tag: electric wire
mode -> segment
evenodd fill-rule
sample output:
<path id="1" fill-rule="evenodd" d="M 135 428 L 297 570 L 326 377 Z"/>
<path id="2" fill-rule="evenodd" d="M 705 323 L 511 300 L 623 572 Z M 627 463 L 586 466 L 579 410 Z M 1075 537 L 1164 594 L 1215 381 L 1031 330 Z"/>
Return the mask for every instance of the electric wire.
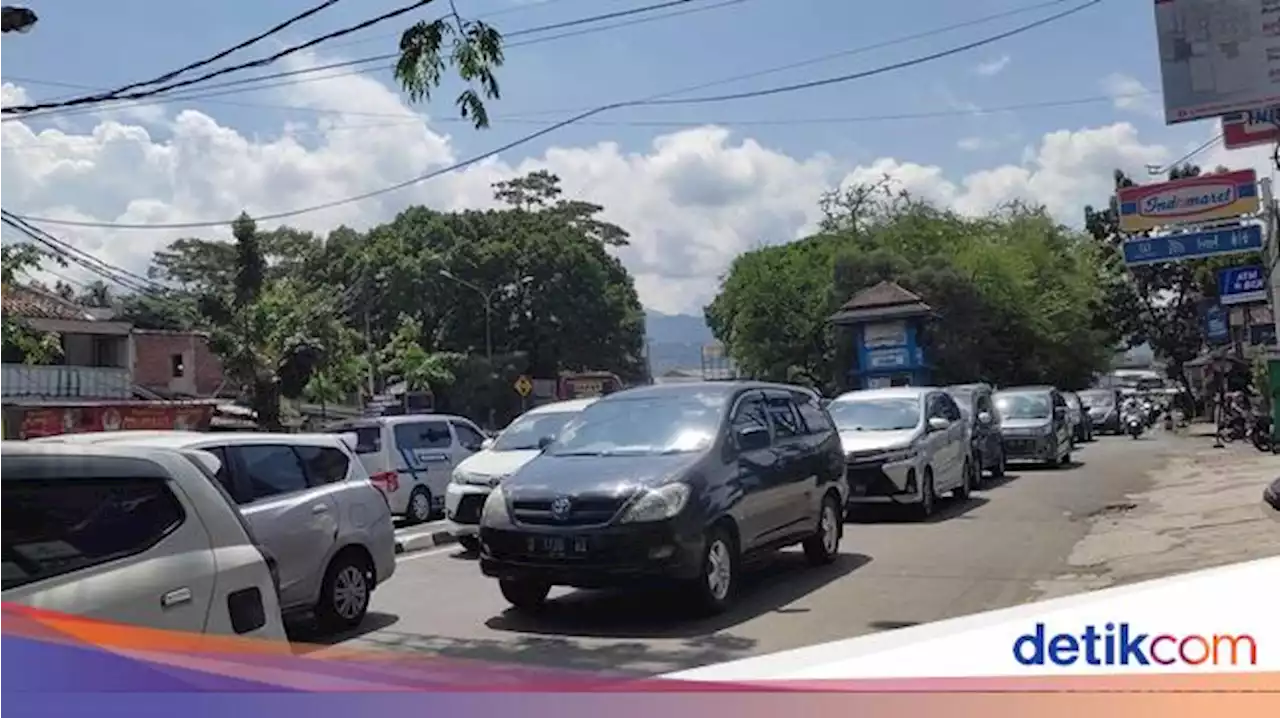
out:
<path id="1" fill-rule="evenodd" d="M 393 69 L 399 56 L 397 52 L 256 76 L 208 84 L 137 98 L 122 96 L 102 101 L 114 108 L 117 103 L 130 105 L 143 104 L 160 104 L 178 101 L 204 99 Z M 599 27 L 588 27 L 545 37 L 503 44 L 503 51 L 554 41 L 741 4 L 753 0 L 722 0 L 708 5 L 684 9 L 652 17 L 636 18 Z M 659 3 L 516 30 L 502 35 L 504 39 L 520 37 L 674 7 L 701 0 L 667 0 Z M 4 122 L 54 116 L 62 117 L 103 111 L 100 106 L 64 106 L 63 102 L 48 101 L 40 104 L 42 108 L 10 113 L 6 107 Z M 246 88 L 244 86 L 276 79 L 299 77 L 333 69 L 346 68 L 382 62 L 378 67 L 317 77 L 310 77 Z M 101 89 L 67 83 L 55 83 L 72 89 L 97 90 Z M 10 76 L 8 80 L 16 82 L 33 82 L 30 78 Z M 37 80 L 33 84 L 55 84 Z"/>
<path id="2" fill-rule="evenodd" d="M 376 67 L 312 77 L 306 75 L 397 58 L 398 54 L 392 53 L 353 60 L 334 62 L 316 66 L 204 86 L 184 93 L 153 98 L 148 103 L 157 104 L 187 100 L 204 100 L 216 104 L 277 109 L 295 109 L 306 112 L 343 112 L 337 109 L 330 110 L 209 99 L 275 88 L 365 74 L 395 68 L 394 62 Z M 856 55 L 972 27 L 1063 4 L 1070 0 L 1048 0 L 865 45 L 848 48 L 801 60 L 665 91 L 652 97 L 665 97 L 764 76 Z M 725 0 L 714 4 L 607 26 L 513 43 L 504 43 L 505 50 L 647 22 L 662 20 L 682 15 L 703 12 L 741 3 L 746 0 Z M 580 112 L 590 108 L 578 107 L 569 109 L 533 110 L 522 115 L 561 115 Z M 78 110 L 48 111 L 35 116 L 55 115 L 62 116 L 101 111 L 97 108 L 83 108 Z M 541 32 L 550 26 L 540 26 L 507 33 L 506 38 Z M 246 88 L 248 84 L 282 78 L 295 78 Z M 28 78 L 10 77 L 14 82 L 33 81 Z M 46 81 L 35 80 L 33 84 L 53 84 Z M 4 118 L 3 122 L 30 117 Z"/>
<path id="3" fill-rule="evenodd" d="M 151 85 L 162 84 L 193 70 L 210 65 L 239 51 L 247 48 L 333 6 L 342 0 L 325 0 L 325 1 L 285 20 L 258 34 L 212 55 L 151 79 L 127 84 L 114 90 L 106 91 L 96 96 L 100 100 L 112 99 L 128 91 Z"/>
<path id="4" fill-rule="evenodd" d="M 966 109 L 890 113 L 870 115 L 775 118 L 753 118 L 711 117 L 700 120 L 656 119 L 642 120 L 582 120 L 580 126 L 670 128 L 713 126 L 740 127 L 802 126 L 877 123 L 987 116 L 1046 109 L 1059 109 L 1155 96 L 1157 91 L 1137 92 L 1089 96 Z M 321 127 L 297 129 L 282 133 L 282 137 L 325 136 L 337 132 L 362 131 L 394 127 L 423 126 L 427 123 L 422 117 L 407 117 L 390 113 L 367 113 L 368 116 L 389 118 L 387 122 L 333 123 Z M 496 115 L 491 118 L 494 124 L 513 124 L 545 126 L 555 123 L 545 119 L 516 115 Z M 56 143 L 31 142 L 0 147 L 5 151 L 22 152 L 57 146 Z M 430 124 L 470 123 L 465 118 L 430 118 Z M 137 142 L 136 138 L 120 137 L 101 140 L 103 145 L 119 142 Z"/>
<path id="5" fill-rule="evenodd" d="M 338 37 L 342 37 L 408 13 L 434 1 L 430 0 L 417 1 L 358 23 L 283 49 L 268 56 L 207 72 L 192 78 L 172 82 L 157 88 L 121 93 L 106 99 L 101 99 L 97 96 L 87 96 L 56 102 L 37 103 L 0 108 L 0 113 L 12 115 L 26 114 L 40 110 L 57 109 L 103 103 L 119 99 L 142 99 L 155 96 L 172 90 L 195 85 L 207 80 L 252 68 L 266 66 L 286 57 L 322 44 Z"/>
<path id="6" fill-rule="evenodd" d="M 260 214 L 253 218 L 261 222 L 288 218 L 353 203 L 399 190 L 456 171 L 540 138 L 560 129 L 606 112 L 628 107 L 662 105 L 703 104 L 764 97 L 850 82 L 931 62 L 992 44 L 1062 20 L 1099 4 L 1105 0 L 1088 0 L 1065 10 L 974 41 L 931 53 L 853 73 L 739 93 L 676 99 L 643 99 L 617 102 L 599 106 L 572 116 L 489 150 L 442 168 L 372 191 L 291 210 Z M 80 221 L 18 215 L 24 219 L 41 223 L 69 226 L 128 229 L 190 229 L 231 225 L 235 219 L 176 223 L 144 224 Z"/>

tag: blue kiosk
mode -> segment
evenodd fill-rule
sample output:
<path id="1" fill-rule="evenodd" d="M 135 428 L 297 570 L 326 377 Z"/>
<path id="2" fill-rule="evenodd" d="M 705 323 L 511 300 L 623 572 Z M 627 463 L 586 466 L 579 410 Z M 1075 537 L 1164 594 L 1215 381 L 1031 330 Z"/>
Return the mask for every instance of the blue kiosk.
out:
<path id="1" fill-rule="evenodd" d="M 890 281 L 883 282 L 860 292 L 843 305 L 829 320 L 841 329 L 842 342 L 852 341 L 853 349 L 851 365 L 843 378 L 846 389 L 868 389 L 898 386 L 929 385 L 931 373 L 920 344 L 922 326 L 932 314 L 932 309 L 917 295 Z"/>

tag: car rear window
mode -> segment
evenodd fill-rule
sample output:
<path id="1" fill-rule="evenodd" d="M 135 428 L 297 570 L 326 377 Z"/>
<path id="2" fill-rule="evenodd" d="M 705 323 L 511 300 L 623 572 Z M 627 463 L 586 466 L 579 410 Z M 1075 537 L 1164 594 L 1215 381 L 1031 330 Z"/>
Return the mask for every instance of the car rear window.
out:
<path id="1" fill-rule="evenodd" d="M 331 429 L 329 433 L 339 434 L 354 433 L 357 437 L 357 444 L 354 451 L 358 454 L 373 454 L 381 451 L 381 426 L 375 425 L 365 425 L 361 426 L 345 426 Z"/>
<path id="2" fill-rule="evenodd" d="M 3 589 L 10 589 L 57 576 L 75 572 L 144 552 L 158 543 L 183 523 L 186 513 L 163 479 L 64 479 L 3 481 L 2 515 Z"/>

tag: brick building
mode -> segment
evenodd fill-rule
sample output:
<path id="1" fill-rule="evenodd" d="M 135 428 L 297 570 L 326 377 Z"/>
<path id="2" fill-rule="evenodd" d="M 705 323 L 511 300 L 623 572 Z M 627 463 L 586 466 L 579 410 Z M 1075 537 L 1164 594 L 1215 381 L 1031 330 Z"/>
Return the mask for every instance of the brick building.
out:
<path id="1" fill-rule="evenodd" d="M 199 332 L 187 332 L 134 329 L 132 333 L 134 358 L 133 367 L 133 383 L 166 397 L 217 397 L 224 388 L 224 378 L 220 360 L 210 349 L 207 335 Z"/>

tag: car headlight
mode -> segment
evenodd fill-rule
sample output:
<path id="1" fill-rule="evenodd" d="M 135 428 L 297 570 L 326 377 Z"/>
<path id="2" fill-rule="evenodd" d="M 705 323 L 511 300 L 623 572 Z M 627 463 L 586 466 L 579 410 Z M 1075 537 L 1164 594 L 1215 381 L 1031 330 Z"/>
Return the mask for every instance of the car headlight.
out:
<path id="1" fill-rule="evenodd" d="M 1050 424 L 1041 427 L 1038 431 L 1039 434 L 1043 436 L 1050 436 L 1054 433 L 1053 426 Z"/>
<path id="2" fill-rule="evenodd" d="M 690 485 L 677 482 L 646 491 L 633 502 L 621 519 L 622 523 L 658 521 L 673 518 L 682 511 L 691 494 Z"/>
<path id="3" fill-rule="evenodd" d="M 479 477 L 473 473 L 457 470 L 452 473 L 451 482 L 457 484 L 470 484 L 475 482 Z"/>
<path id="4" fill-rule="evenodd" d="M 488 494 L 481 512 L 481 524 L 506 523 L 509 519 L 504 490 L 499 486 Z"/>
<path id="5" fill-rule="evenodd" d="M 885 463 L 895 463 L 912 460 L 916 458 L 918 451 L 914 448 L 903 448 L 885 452 L 879 456 Z"/>

